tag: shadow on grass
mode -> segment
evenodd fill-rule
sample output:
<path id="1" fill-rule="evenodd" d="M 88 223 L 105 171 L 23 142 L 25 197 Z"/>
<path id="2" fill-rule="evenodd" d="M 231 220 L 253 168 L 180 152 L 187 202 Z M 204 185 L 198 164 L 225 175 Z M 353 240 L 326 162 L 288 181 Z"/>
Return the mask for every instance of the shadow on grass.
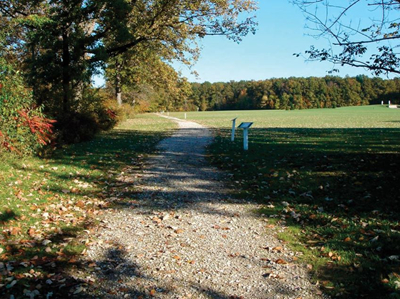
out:
<path id="1" fill-rule="evenodd" d="M 119 182 L 116 176 L 127 165 L 137 170 L 141 169 L 145 156 L 155 151 L 155 145 L 170 132 L 150 132 L 123 130 L 116 130 L 100 135 L 92 141 L 74 145 L 57 151 L 51 159 L 43 160 L 43 166 L 32 163 L 24 164 L 10 160 L 10 169 L 16 169 L 18 173 L 35 174 L 39 179 L 24 189 L 24 182 L 19 183 L 19 198 L 13 199 L 18 208 L 26 208 L 23 213 L 6 208 L 0 215 L 3 232 L 0 241 L 2 247 L 0 267 L 0 297 L 5 298 L 12 296 L 19 298 L 27 296 L 43 298 L 61 298 L 78 297 L 83 294 L 80 287 L 88 282 L 70 274 L 88 267 L 77 259 L 85 248 L 85 242 L 79 238 L 93 225 L 93 216 L 108 205 L 91 204 L 87 207 L 85 202 L 91 202 L 93 198 L 105 199 L 113 195 L 113 189 Z M 69 187 L 76 185 L 75 181 L 82 185 L 75 191 Z M 77 209 L 81 211 L 80 214 L 74 214 Z M 28 210 L 31 215 L 26 215 Z M 86 188 L 86 184 L 91 186 Z"/>
<path id="2" fill-rule="evenodd" d="M 237 191 L 248 191 L 244 196 L 275 205 L 274 214 L 285 217 L 290 224 L 306 230 L 306 236 L 299 236 L 304 243 L 317 240 L 319 248 L 323 246 L 343 256 L 342 261 L 329 260 L 326 266 L 319 268 L 317 275 L 333 283 L 334 292 L 345 298 L 349 294 L 366 298 L 384 298 L 394 292 L 389 275 L 400 272 L 397 261 L 388 258 L 400 254 L 399 229 L 399 190 L 397 186 L 399 175 L 399 129 L 252 129 L 250 133 L 250 150 L 243 154 L 240 137 L 234 144 L 227 138 L 218 138 L 210 148 L 213 162 L 228 172 Z M 214 190 L 208 182 L 219 177 L 207 167 L 199 167 L 191 160 L 201 158 L 201 154 L 186 151 L 187 144 L 198 142 L 192 137 L 177 140 L 175 149 L 160 156 L 161 162 L 158 166 L 149 168 L 152 175 L 161 178 L 166 177 L 165 183 L 176 184 L 183 181 L 190 175 L 197 185 L 188 186 L 191 191 L 182 193 L 148 189 L 144 189 L 139 193 L 133 186 L 132 176 L 141 171 L 147 155 L 155 152 L 155 145 L 165 135 L 157 133 L 118 130 L 101 136 L 90 142 L 79 144 L 58 152 L 48 164 L 74 169 L 79 169 L 81 173 L 58 172 L 50 167 L 24 170 L 40 172 L 45 176 L 55 178 L 49 185 L 48 192 L 63 196 L 65 188 L 54 182 L 76 180 L 93 185 L 93 188 L 81 189 L 71 195 L 86 201 L 94 196 L 107 200 L 114 197 L 114 207 L 124 209 L 142 201 L 150 209 L 194 209 L 222 190 Z M 89 282 L 67 274 L 71 270 L 87 269 L 88 265 L 82 264 L 73 258 L 77 255 L 74 248 L 60 252 L 46 251 L 47 247 L 43 241 L 32 238 L 13 244 L 14 240 L 3 240 L 7 253 L 3 258 L 2 276 L 12 278 L 0 291 L 2 295 L 22 294 L 24 289 L 30 292 L 39 291 L 42 296 L 52 293 L 52 298 L 76 297 L 93 296 L 78 287 L 83 284 L 90 288 Z M 94 261 L 102 270 L 111 271 L 120 264 L 128 266 L 126 277 L 148 278 L 139 277 L 139 265 L 128 263 L 116 246 L 103 261 Z M 88 228 L 87 224 L 70 224 L 75 227 L 68 232 L 56 233 L 49 240 L 57 249 L 69 238 L 75 238 L 77 234 Z M 121 286 L 122 290 L 103 289 L 112 297 L 118 296 L 119 292 L 127 293 L 133 298 L 148 295 L 148 290 L 141 290 L 131 286 Z M 198 171 L 194 178 L 192 171 L 177 171 L 173 162 L 163 166 L 162 159 L 185 163 L 187 168 L 196 167 Z M 229 298 L 212 290 L 202 290 L 213 298 Z M 108 279 L 123 280 L 118 271 L 106 273 Z M 290 211 L 301 214 L 298 221 L 290 221 Z M 3 221 L 7 221 L 16 215 L 5 216 Z M 228 137 L 230 132 L 226 130 L 220 133 Z M 214 210 L 205 211 L 207 213 L 222 213 Z M 168 292 L 168 288 L 158 287 L 163 291 Z M 381 283 L 387 277 L 389 283 Z M 283 200 L 290 206 L 282 205 Z M 348 236 L 352 241 L 345 241 Z M 118 265 L 112 264 L 119 260 Z"/>
<path id="3" fill-rule="evenodd" d="M 16 219 L 19 216 L 14 211 L 10 209 L 7 209 L 1 213 L 0 216 L 0 224 L 3 224 L 7 222 L 8 221 Z"/>
<path id="4" fill-rule="evenodd" d="M 213 190 L 208 180 L 218 178 L 207 166 L 201 167 L 192 163 L 192 159 L 203 159 L 203 153 L 186 152 L 184 146 L 199 141 L 190 137 L 177 140 L 175 150 L 165 153 L 158 158 L 161 164 L 154 167 L 150 166 L 150 176 L 168 179 L 171 185 L 184 181 L 189 175 L 198 183 L 188 187 L 194 190 L 187 192 L 164 192 L 160 190 L 156 192 L 146 188 L 139 192 L 135 188 L 135 175 L 140 174 L 147 155 L 157 152 L 155 146 L 168 132 L 164 134 L 140 131 L 118 130 L 100 136 L 93 141 L 79 144 L 57 151 L 52 159 L 43 162 L 42 166 L 22 165 L 14 163 L 13 167 L 21 172 L 37 174 L 46 179 L 46 185 L 39 184 L 33 192 L 32 200 L 26 202 L 35 216 L 36 222 L 29 228 L 23 228 L 15 234 L 11 230 L 7 232 L 1 242 L 6 250 L 3 254 L 0 269 L 4 285 L 0 290 L 0 296 L 20 298 L 26 296 L 45 298 L 72 298 L 76 297 L 91 298 L 97 295 L 118 298 L 121 294 L 136 298 L 149 296 L 149 289 L 140 289 L 134 279 L 155 280 L 151 277 L 143 277 L 140 273 L 140 265 L 128 261 L 118 244 L 114 244 L 103 260 L 92 261 L 102 271 L 93 275 L 101 281 L 99 290 L 91 289 L 91 280 L 79 275 L 94 266 L 80 261 L 79 256 L 85 249 L 85 233 L 92 228 L 93 209 L 100 210 L 107 209 L 111 202 L 113 208 L 126 209 L 138 201 L 150 210 L 164 209 L 169 205 L 173 209 L 193 209 L 223 190 Z M 163 165 L 162 161 L 171 159 L 186 164 L 188 168 L 196 168 L 196 174 L 192 171 L 177 173 L 176 164 Z M 3 222 L 13 218 L 13 225 L 17 227 L 24 220 L 15 213 L 3 213 Z M 172 292 L 160 281 L 153 286 L 157 292 L 165 293 Z M 68 216 L 76 209 L 89 209 L 91 214 L 72 217 Z M 106 203 L 93 207 L 84 207 L 86 202 L 90 202 L 95 197 Z M 39 223 L 57 228 L 50 233 L 38 230 Z M 39 205 L 35 200 L 35 196 L 43 198 Z M 203 290 L 208 294 L 217 294 L 211 290 Z M 131 284 L 124 285 L 123 280 L 129 280 Z M 211 210 L 204 212 L 215 213 L 225 213 Z M 71 188 L 77 185 L 90 187 Z M 218 298 L 229 298 L 221 294 Z M 83 217 L 80 221 L 74 221 L 79 217 Z M 119 287 L 115 289 L 115 281 Z"/>
<path id="5" fill-rule="evenodd" d="M 398 184 L 400 176 L 400 129 L 339 129 L 281 128 L 261 129 L 250 129 L 248 151 L 243 153 L 241 136 L 233 143 L 229 141 L 230 130 L 219 130 L 219 136 L 211 147 L 212 162 L 219 167 L 232 173 L 232 181 L 239 189 L 238 196 L 250 197 L 269 206 L 262 211 L 279 219 L 283 219 L 296 233 L 293 244 L 300 241 L 306 253 L 305 262 L 312 264 L 314 258 L 323 258 L 323 266 L 314 267 L 315 279 L 322 281 L 325 291 L 343 298 L 387 298 L 391 296 L 400 296 L 400 260 L 400 189 Z"/>

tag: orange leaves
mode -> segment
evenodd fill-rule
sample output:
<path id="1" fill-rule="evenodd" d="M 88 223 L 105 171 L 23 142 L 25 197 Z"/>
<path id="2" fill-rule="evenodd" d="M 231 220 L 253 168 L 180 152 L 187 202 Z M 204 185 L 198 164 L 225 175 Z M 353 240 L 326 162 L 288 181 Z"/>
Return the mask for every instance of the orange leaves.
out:
<path id="1" fill-rule="evenodd" d="M 150 296 L 154 297 L 156 294 L 156 290 L 155 289 L 151 289 L 149 293 L 150 295 Z"/>
<path id="2" fill-rule="evenodd" d="M 31 227 L 31 228 L 28 229 L 28 234 L 30 237 L 34 237 L 36 234 L 36 233 L 35 229 Z"/>
<path id="3" fill-rule="evenodd" d="M 325 247 L 321 247 L 321 253 L 322 251 L 321 255 L 328 258 L 333 261 L 341 261 L 341 256 L 337 255 L 335 252 L 331 251 L 325 252 Z"/>
<path id="4" fill-rule="evenodd" d="M 85 203 L 81 200 L 77 202 L 76 205 L 76 206 L 80 208 L 84 208 L 85 207 Z"/>
<path id="5" fill-rule="evenodd" d="M 11 227 L 10 230 L 10 234 L 14 236 L 21 234 L 21 228 L 19 227 Z"/>
<path id="6" fill-rule="evenodd" d="M 31 109 L 24 109 L 17 112 L 24 120 L 22 124 L 30 129 L 31 133 L 36 135 L 38 142 L 43 145 L 49 144 L 52 141 L 53 125 L 56 121 L 39 116 L 35 115 L 30 115 Z"/>
<path id="7" fill-rule="evenodd" d="M 287 264 L 287 261 L 286 261 L 282 259 L 278 259 L 274 262 L 277 264 Z"/>

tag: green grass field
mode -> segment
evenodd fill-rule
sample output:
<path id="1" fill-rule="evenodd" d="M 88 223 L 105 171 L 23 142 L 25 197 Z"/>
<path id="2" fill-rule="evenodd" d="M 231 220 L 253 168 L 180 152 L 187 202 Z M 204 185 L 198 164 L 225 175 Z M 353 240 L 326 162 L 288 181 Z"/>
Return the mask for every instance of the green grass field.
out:
<path id="1" fill-rule="evenodd" d="M 232 185 L 236 195 L 265 204 L 264 208 L 258 212 L 268 219 L 268 233 L 276 234 L 296 251 L 300 262 L 308 264 L 314 278 L 327 293 L 343 298 L 400 298 L 400 211 L 399 207 L 400 131 L 400 111 L 379 106 L 331 109 L 294 111 L 244 111 L 187 113 L 187 118 L 214 128 L 216 139 L 209 149 L 210 161 L 225 171 L 227 183 Z M 146 156 L 154 151 L 158 141 L 177 126 L 174 122 L 151 115 L 143 115 L 123 123 L 117 129 L 99 136 L 93 141 L 58 149 L 53 157 L 46 159 L 3 156 L 0 166 L 0 222 L 2 234 L 0 238 L 0 297 L 8 296 L 22 297 L 23 291 L 39 291 L 42 296 L 53 292 L 54 296 L 65 294 L 81 283 L 65 275 L 66 269 L 90 266 L 80 264 L 76 257 L 84 252 L 95 219 L 109 204 L 109 198 L 120 196 L 119 188 L 125 188 L 118 179 L 119 175 L 132 169 L 140 169 Z M 230 141 L 231 119 L 236 118 L 240 121 L 255 121 L 250 133 L 249 151 L 243 152 L 241 132 L 237 130 L 235 143 Z M 278 234 L 274 228 L 279 222 L 289 228 Z M 170 113 L 183 119 L 184 113 Z M 49 278 L 53 284 L 45 284 Z"/>
<path id="2" fill-rule="evenodd" d="M 328 294 L 344 298 L 400 298 L 400 190 L 399 186 L 400 172 L 400 110 L 379 106 L 332 109 L 292 111 L 243 111 L 187 113 L 187 119 L 197 121 L 215 129 L 216 140 L 209 150 L 212 162 L 228 173 L 229 181 L 236 190 L 236 195 L 263 203 L 265 207 L 260 213 L 268 217 L 270 230 L 278 221 L 289 228 L 278 236 L 295 250 L 302 253 L 298 258 L 309 265 L 314 278 Z M 230 141 L 231 119 L 238 117 L 237 123 L 251 121 L 255 122 L 249 133 L 249 150 L 244 153 L 240 128 L 236 133 L 235 143 Z M 183 113 L 171 113 L 170 115 L 183 118 Z"/>
<path id="3" fill-rule="evenodd" d="M 204 112 L 187 112 L 187 119 L 199 122 L 208 126 L 218 128 L 231 128 L 231 119 L 238 117 L 237 123 L 244 122 L 254 122 L 253 128 L 400 128 L 400 111 L 396 109 L 389 109 L 385 106 L 365 106 L 363 107 L 346 107 L 334 109 L 320 109 L 298 110 L 287 111 L 285 110 L 266 110 L 232 111 Z M 170 113 L 171 116 L 183 119 L 185 117 L 183 112 Z"/>

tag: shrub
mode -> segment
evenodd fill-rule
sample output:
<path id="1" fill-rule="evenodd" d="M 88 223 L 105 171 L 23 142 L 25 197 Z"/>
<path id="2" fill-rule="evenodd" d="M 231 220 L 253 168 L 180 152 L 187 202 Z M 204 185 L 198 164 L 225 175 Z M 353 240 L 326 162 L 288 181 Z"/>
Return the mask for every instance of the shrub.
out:
<path id="1" fill-rule="evenodd" d="M 51 142 L 52 138 L 52 129 L 54 121 L 46 118 L 43 113 L 41 107 L 36 107 L 33 100 L 31 92 L 25 88 L 21 74 L 13 69 L 3 58 L 0 58 L 0 152 L 5 150 L 14 152 L 23 155 L 30 155 L 35 153 L 45 145 Z"/>
<path id="2" fill-rule="evenodd" d="M 118 123 L 118 119 L 116 107 L 112 105 L 101 96 L 96 89 L 89 88 L 84 91 L 81 101 L 80 99 L 72 108 L 72 112 L 57 117 L 57 122 L 55 126 L 57 130 L 57 142 L 69 144 L 87 141 L 93 138 L 98 133 L 101 131 L 106 131 L 111 129 Z"/>

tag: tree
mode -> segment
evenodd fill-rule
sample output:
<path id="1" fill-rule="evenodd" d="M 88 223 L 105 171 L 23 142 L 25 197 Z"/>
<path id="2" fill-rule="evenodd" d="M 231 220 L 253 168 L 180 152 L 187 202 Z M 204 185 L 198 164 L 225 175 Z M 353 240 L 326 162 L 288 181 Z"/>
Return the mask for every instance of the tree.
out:
<path id="1" fill-rule="evenodd" d="M 346 1 L 340 0 L 293 0 L 292 2 L 299 7 L 306 17 L 307 26 L 313 36 L 319 38 L 326 37 L 330 42 L 330 46 L 323 50 L 312 46 L 305 53 L 309 60 L 320 61 L 329 61 L 336 65 L 347 65 L 367 69 L 376 75 L 385 74 L 400 74 L 400 54 L 395 49 L 399 46 L 400 34 L 399 12 L 400 0 L 369 0 L 365 1 L 357 0 L 350 0 Z"/>
<path id="2" fill-rule="evenodd" d="M 0 15 L 8 21 L 20 24 L 20 33 L 16 43 L 25 50 L 24 61 L 29 69 L 31 86 L 41 86 L 41 92 L 37 97 L 40 101 L 42 96 L 51 95 L 48 100 L 55 99 L 61 103 L 46 103 L 58 107 L 63 114 L 72 112 L 82 96 L 82 86 L 90 84 L 91 75 L 100 67 L 105 66 L 111 57 L 116 57 L 143 44 L 152 45 L 156 44 L 161 49 L 160 56 L 167 60 L 176 59 L 189 63 L 198 56 L 199 50 L 196 40 L 207 35 L 221 35 L 238 42 L 250 32 L 254 33 L 256 24 L 252 16 L 243 19 L 243 13 L 256 10 L 255 1 L 251 0 L 135 0 L 69 0 L 61 1 L 37 0 L 33 1 L 21 0 L 0 0 Z"/>

